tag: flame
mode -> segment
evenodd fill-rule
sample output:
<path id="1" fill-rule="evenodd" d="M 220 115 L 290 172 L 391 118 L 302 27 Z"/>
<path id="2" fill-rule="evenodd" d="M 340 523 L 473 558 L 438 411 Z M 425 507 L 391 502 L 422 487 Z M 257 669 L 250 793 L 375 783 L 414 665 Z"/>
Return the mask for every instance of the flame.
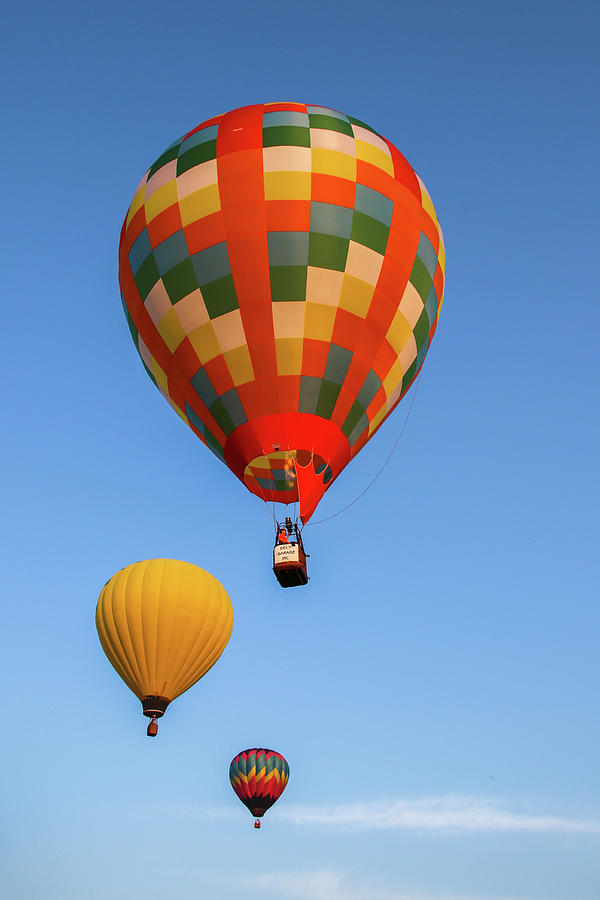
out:
<path id="1" fill-rule="evenodd" d="M 284 465 L 283 469 L 285 474 L 285 480 L 291 484 L 295 483 L 295 471 L 294 458 L 290 455 L 285 458 Z"/>

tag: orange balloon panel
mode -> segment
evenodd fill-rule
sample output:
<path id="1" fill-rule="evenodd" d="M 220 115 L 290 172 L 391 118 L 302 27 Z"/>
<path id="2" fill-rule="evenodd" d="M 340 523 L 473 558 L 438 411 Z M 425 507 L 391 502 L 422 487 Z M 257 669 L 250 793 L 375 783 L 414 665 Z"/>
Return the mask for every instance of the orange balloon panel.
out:
<path id="1" fill-rule="evenodd" d="M 328 108 L 294 103 L 276 103 L 244 107 L 207 121 L 173 143 L 146 172 L 136 192 L 123 225 L 119 256 L 119 276 L 124 306 L 137 350 L 157 387 L 199 438 L 260 498 L 287 503 L 299 500 L 305 523 L 326 489 L 388 416 L 416 378 L 435 331 L 442 302 L 445 257 L 442 237 L 433 204 L 421 180 L 397 149 L 365 123 Z"/>

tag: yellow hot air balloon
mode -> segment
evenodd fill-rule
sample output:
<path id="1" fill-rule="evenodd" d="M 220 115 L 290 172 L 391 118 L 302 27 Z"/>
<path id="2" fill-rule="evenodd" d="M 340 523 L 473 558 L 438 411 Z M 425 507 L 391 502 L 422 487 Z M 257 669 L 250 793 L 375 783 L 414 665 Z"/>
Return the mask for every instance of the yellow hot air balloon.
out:
<path id="1" fill-rule="evenodd" d="M 157 719 L 163 715 L 169 703 L 191 687 L 214 665 L 227 645 L 232 630 L 233 618 L 232 604 L 222 584 L 208 572 L 190 563 L 167 559 L 153 559 L 134 563 L 117 572 L 105 585 L 99 596 L 96 613 L 96 625 L 101 645 L 110 662 L 122 679 L 141 701 L 144 715 L 151 719 L 147 732 L 150 737 L 156 735 L 158 730 Z"/>

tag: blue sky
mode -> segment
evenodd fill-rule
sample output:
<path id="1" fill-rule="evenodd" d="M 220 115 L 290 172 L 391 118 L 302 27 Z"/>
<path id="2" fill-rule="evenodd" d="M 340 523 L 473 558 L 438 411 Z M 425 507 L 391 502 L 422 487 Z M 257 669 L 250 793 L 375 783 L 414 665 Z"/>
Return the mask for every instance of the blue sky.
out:
<path id="1" fill-rule="evenodd" d="M 598 373 L 598 6 L 591 3 L 330 3 L 110 3 L 96 7 L 35 3 L 5 12 L 0 65 L 7 95 L 4 104 L 4 438 L 0 447 L 4 472 L 3 731 L 0 753 L 3 894 L 12 900 L 103 900 L 205 897 L 226 900 L 596 900 L 600 894 L 600 788 L 598 776 Z M 211 116 L 246 103 L 293 99 L 327 105 L 367 121 L 399 147 L 430 189 L 444 231 L 448 262 L 444 309 L 405 432 L 389 465 L 367 494 L 341 517 L 306 529 L 312 579 L 307 589 L 282 592 L 270 573 L 271 515 L 184 427 L 146 377 L 123 319 L 115 271 L 119 229 L 139 177 L 170 141 Z M 228 648 L 210 674 L 169 709 L 157 741 L 147 741 L 138 702 L 106 664 L 94 630 L 94 605 L 104 581 L 128 562 L 158 556 L 182 558 L 208 569 L 225 584 L 234 605 L 234 631 Z M 228 784 L 228 762 L 240 749 L 270 745 L 287 756 L 291 771 L 289 787 L 258 833 Z M 405 422 L 406 401 L 332 487 L 315 518 L 331 515 L 357 497 L 384 461 Z"/>

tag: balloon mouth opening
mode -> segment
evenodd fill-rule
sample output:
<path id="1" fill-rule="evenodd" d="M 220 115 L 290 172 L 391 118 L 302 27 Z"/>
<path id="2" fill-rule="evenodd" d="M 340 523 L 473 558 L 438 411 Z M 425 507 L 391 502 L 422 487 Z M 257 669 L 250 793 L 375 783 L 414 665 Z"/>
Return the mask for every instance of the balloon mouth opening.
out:
<path id="1" fill-rule="evenodd" d="M 297 468 L 310 469 L 313 475 L 321 480 L 325 490 L 333 478 L 333 472 L 326 460 L 313 451 L 298 449 L 278 450 L 256 457 L 245 466 L 243 480 L 248 489 L 260 496 L 267 492 L 270 500 L 272 494 L 280 495 L 283 503 L 298 502 L 301 498 L 297 477 Z"/>
<path id="2" fill-rule="evenodd" d="M 153 719 L 157 719 L 163 716 L 170 702 L 170 699 L 155 695 L 147 695 L 142 700 L 143 714 L 149 718 Z"/>

